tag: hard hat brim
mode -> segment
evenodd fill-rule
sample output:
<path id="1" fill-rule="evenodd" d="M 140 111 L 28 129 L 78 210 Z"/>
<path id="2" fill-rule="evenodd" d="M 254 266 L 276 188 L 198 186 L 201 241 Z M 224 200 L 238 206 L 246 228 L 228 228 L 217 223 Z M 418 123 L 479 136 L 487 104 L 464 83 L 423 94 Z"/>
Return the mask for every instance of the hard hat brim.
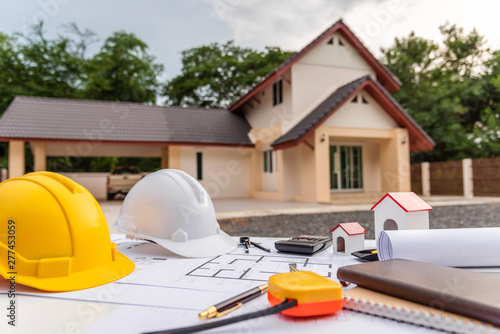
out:
<path id="1" fill-rule="evenodd" d="M 237 248 L 237 242 L 227 234 L 219 229 L 219 233 L 209 236 L 201 238 L 189 240 L 185 242 L 177 242 L 167 239 L 151 237 L 147 237 L 147 239 L 151 240 L 169 250 L 177 254 L 185 257 L 196 258 L 213 257 L 229 253 L 233 251 Z"/>
<path id="2" fill-rule="evenodd" d="M 143 234 L 129 232 L 122 230 L 119 226 L 115 225 L 113 227 L 121 232 L 125 233 L 134 238 L 153 242 L 178 255 L 185 257 L 196 258 L 213 257 L 229 253 L 233 251 L 237 248 L 237 242 L 227 234 L 221 230 L 216 234 L 202 238 L 194 239 L 184 242 L 175 242 L 169 239 L 159 238 Z"/>
<path id="3" fill-rule="evenodd" d="M 35 276 L 31 276 L 15 275 L 15 282 L 41 290 L 55 292 L 60 292 L 80 290 L 94 287 L 106 284 L 122 278 L 130 274 L 135 268 L 134 263 L 129 259 L 120 253 L 116 251 L 115 260 L 103 265 L 88 270 L 77 272 L 71 272 L 68 276 L 48 278 L 39 278 Z M 8 277 L 6 268 L 0 265 L 0 274 L 4 277 Z"/>

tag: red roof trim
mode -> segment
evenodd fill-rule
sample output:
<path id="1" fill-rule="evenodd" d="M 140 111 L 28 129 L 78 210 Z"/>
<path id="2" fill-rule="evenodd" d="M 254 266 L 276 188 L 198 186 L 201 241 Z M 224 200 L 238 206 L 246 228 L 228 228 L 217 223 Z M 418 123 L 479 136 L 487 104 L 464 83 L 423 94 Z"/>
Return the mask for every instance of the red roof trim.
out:
<path id="1" fill-rule="evenodd" d="M 230 147 L 244 147 L 253 148 L 255 145 L 214 143 L 190 142 L 151 142 L 129 141 L 105 141 L 101 140 L 81 139 L 57 139 L 35 138 L 6 138 L 0 137 L 0 142 L 13 141 L 36 142 L 43 142 L 66 143 L 77 143 L 106 144 L 131 145 L 163 146 L 207 146 Z"/>
<path id="2" fill-rule="evenodd" d="M 292 147 L 298 145 L 303 141 L 310 135 L 322 124 L 336 111 L 347 102 L 351 100 L 353 96 L 360 92 L 367 84 L 370 81 L 368 80 L 364 82 L 333 109 L 322 119 L 307 132 L 297 141 L 291 141 L 280 144 L 273 147 L 275 150 L 287 148 Z"/>
<path id="3" fill-rule="evenodd" d="M 400 203 L 389 193 L 388 193 L 382 197 L 376 204 L 372 206 L 371 210 L 373 211 L 386 197 L 392 198 L 391 199 L 406 212 L 412 212 L 425 211 L 429 211 L 433 209 L 429 206 L 429 208 L 423 208 L 420 210 L 412 210 L 410 211 L 406 208 Z"/>
<path id="4" fill-rule="evenodd" d="M 349 235 L 353 235 L 366 234 L 367 232 L 359 223 L 355 222 L 350 222 L 352 223 L 343 223 L 339 224 L 330 231 L 330 233 L 331 233 L 339 227 L 340 227 Z M 358 231 L 359 232 L 354 232 L 353 234 L 353 230 L 359 230 Z M 362 232 L 359 231 L 361 229 L 364 231 Z"/>
<path id="5" fill-rule="evenodd" d="M 403 114 L 385 94 L 381 93 L 378 87 L 374 83 L 370 83 L 372 84 L 367 85 L 366 90 L 393 119 L 401 126 L 409 130 L 409 135 L 411 136 L 410 149 L 411 152 L 417 151 L 421 151 L 432 150 L 434 145 L 430 142 L 422 132 Z"/>
<path id="6" fill-rule="evenodd" d="M 328 29 L 318 36 L 318 38 L 309 44 L 296 54 L 292 60 L 282 68 L 272 73 L 231 106 L 228 110 L 233 111 L 241 106 L 253 96 L 259 92 L 263 88 L 281 76 L 312 49 L 331 35 L 336 32 L 340 32 L 347 41 L 353 46 L 375 71 L 379 80 L 386 89 L 391 93 L 398 91 L 400 87 L 400 83 L 395 80 L 392 76 L 378 61 L 345 24 L 341 19 Z"/>
<path id="7" fill-rule="evenodd" d="M 394 104 L 379 88 L 370 78 L 364 82 L 349 95 L 330 112 L 298 140 L 286 142 L 275 146 L 274 150 L 289 148 L 298 145 L 310 135 L 336 111 L 347 102 L 351 100 L 353 96 L 357 94 L 362 90 L 366 88 L 367 91 L 396 122 L 401 126 L 408 129 L 411 141 L 410 146 L 410 152 L 419 151 L 432 150 L 434 146 L 416 126 L 407 118 L 401 112 Z"/>

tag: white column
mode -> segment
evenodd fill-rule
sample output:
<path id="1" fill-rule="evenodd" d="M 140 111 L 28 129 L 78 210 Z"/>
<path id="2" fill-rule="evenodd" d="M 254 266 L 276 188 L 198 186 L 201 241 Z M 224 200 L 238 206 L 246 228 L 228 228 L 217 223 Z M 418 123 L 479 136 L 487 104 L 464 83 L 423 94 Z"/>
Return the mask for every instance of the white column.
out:
<path id="1" fill-rule="evenodd" d="M 8 168 L 9 178 L 21 176 L 25 174 L 25 156 L 24 141 L 15 140 L 9 142 L 9 151 Z"/>
<path id="2" fill-rule="evenodd" d="M 45 171 L 47 166 L 46 161 L 47 161 L 46 152 L 46 143 L 42 142 L 33 142 L 31 148 L 32 146 L 32 151 L 34 159 L 34 171 Z"/>
<path id="3" fill-rule="evenodd" d="M 422 188 L 422 195 L 425 197 L 429 197 L 431 194 L 430 173 L 430 163 L 428 162 L 422 162 L 421 164 L 421 168 Z"/>
<path id="4" fill-rule="evenodd" d="M 463 193 L 465 198 L 471 198 L 474 196 L 473 189 L 473 179 L 472 160 L 469 158 L 462 160 L 463 178 Z"/>

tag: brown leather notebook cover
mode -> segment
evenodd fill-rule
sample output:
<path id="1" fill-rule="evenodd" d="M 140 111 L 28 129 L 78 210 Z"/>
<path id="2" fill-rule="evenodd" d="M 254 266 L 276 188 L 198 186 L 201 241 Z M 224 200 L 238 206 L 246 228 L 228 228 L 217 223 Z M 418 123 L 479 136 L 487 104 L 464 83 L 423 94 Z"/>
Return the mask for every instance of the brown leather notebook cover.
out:
<path id="1" fill-rule="evenodd" d="M 438 309 L 462 315 L 500 326 L 500 276 L 475 272 L 463 269 L 459 269 L 400 259 L 364 263 L 357 265 L 345 266 L 338 269 L 337 278 L 342 281 L 353 283 L 359 286 L 415 302 Z"/>

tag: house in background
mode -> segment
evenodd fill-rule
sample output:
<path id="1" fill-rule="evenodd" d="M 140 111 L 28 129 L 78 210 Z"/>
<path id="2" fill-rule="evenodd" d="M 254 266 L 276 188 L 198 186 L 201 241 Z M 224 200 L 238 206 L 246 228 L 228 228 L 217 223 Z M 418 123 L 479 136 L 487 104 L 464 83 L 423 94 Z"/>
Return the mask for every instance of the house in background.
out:
<path id="1" fill-rule="evenodd" d="M 227 110 L 149 106 L 132 103 L 17 97 L 0 120 L 0 140 L 9 141 L 9 167 L 10 177 L 24 174 L 24 142 L 30 143 L 35 160 L 34 170 L 46 169 L 46 156 L 89 156 L 162 157 L 162 168 L 178 168 L 197 178 L 213 198 L 236 197 L 250 197 L 283 201 L 288 200 L 330 203 L 353 202 L 373 202 L 384 193 L 410 191 L 410 152 L 431 150 L 435 143 L 391 96 L 400 86 L 399 80 L 371 54 L 341 19 L 282 64 Z"/>

